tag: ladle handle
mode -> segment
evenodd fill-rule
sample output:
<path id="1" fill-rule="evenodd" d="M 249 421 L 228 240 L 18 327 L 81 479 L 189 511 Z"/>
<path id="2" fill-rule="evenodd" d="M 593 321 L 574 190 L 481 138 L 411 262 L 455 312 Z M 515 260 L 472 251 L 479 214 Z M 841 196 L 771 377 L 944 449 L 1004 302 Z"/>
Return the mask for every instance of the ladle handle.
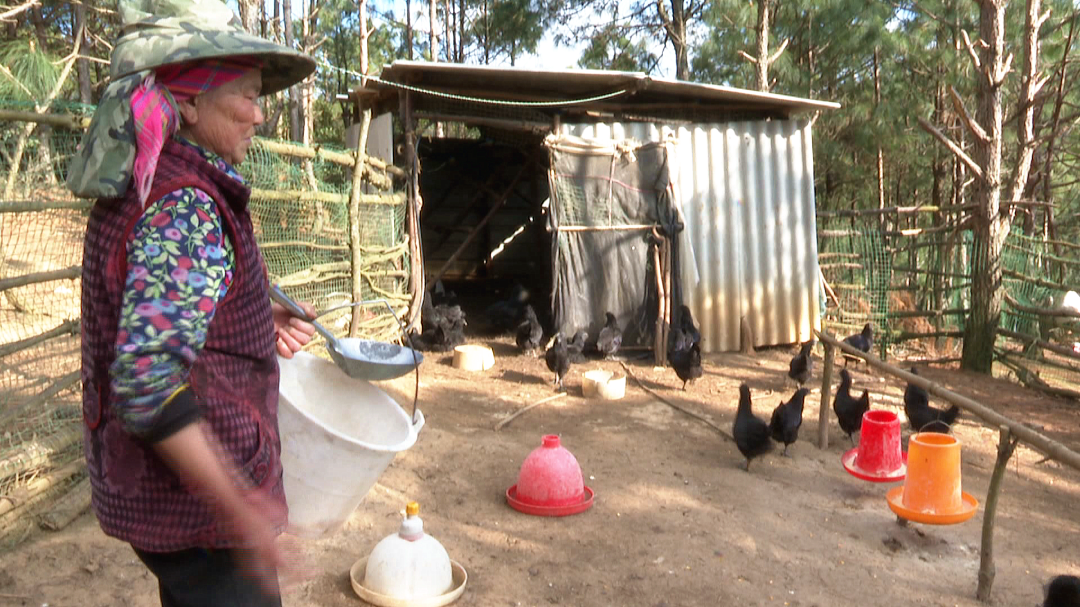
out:
<path id="1" fill-rule="evenodd" d="M 294 316 L 311 323 L 314 327 L 330 344 L 337 344 L 337 338 L 331 332 L 309 315 L 277 285 L 271 285 L 269 294 L 272 300 L 280 304 Z"/>

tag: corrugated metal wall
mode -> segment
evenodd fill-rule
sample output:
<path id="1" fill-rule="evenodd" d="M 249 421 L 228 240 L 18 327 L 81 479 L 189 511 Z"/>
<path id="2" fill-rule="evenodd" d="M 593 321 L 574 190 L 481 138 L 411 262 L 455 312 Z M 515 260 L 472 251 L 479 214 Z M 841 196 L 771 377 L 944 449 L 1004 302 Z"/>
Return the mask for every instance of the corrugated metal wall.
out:
<path id="1" fill-rule="evenodd" d="M 817 250 L 811 128 L 806 120 L 774 120 L 695 125 L 675 128 L 646 123 L 563 125 L 563 133 L 589 139 L 655 141 L 670 138 L 674 147 L 676 192 L 686 225 L 681 245 L 685 296 L 703 335 L 702 350 L 708 352 L 739 350 L 740 344 L 740 318 L 747 316 L 756 347 L 809 340 L 812 328 L 820 328 L 819 277 Z"/>

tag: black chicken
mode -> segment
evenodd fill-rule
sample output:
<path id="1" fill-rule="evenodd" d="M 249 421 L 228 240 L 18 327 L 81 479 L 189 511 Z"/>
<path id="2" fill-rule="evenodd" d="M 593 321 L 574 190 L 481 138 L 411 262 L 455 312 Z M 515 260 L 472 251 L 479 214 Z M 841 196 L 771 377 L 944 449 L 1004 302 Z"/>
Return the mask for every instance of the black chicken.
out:
<path id="1" fill-rule="evenodd" d="M 701 336 L 693 321 L 692 314 L 688 306 L 682 305 L 679 309 L 679 319 L 676 324 L 676 331 L 673 332 L 676 338 L 676 342 L 674 345 L 674 350 L 688 350 L 691 344 L 697 344 L 701 341 Z"/>
<path id="2" fill-rule="evenodd" d="M 737 447 L 746 459 L 745 469 L 748 473 L 751 460 L 767 453 L 773 448 L 768 425 L 752 413 L 751 393 L 749 388 L 745 383 L 740 386 L 740 398 L 733 428 L 733 434 Z"/>
<path id="3" fill-rule="evenodd" d="M 703 373 L 701 362 L 700 346 L 696 343 L 692 343 L 688 349 L 672 351 L 669 355 L 670 362 L 678 377 L 683 380 L 683 390 L 685 390 L 688 382 L 693 383 L 694 380 L 701 377 Z"/>
<path id="4" fill-rule="evenodd" d="M 430 351 L 443 352 L 448 351 L 465 342 L 463 330 L 466 325 L 465 314 L 458 305 L 451 305 L 441 304 L 432 306 L 431 297 L 425 297 L 422 305 L 421 318 L 424 329 L 419 336 L 414 330 L 409 337 L 410 344 L 413 348 L 422 351 Z"/>
<path id="5" fill-rule="evenodd" d="M 843 339 L 843 342 L 865 353 L 869 353 L 873 344 L 873 329 L 871 323 L 866 323 L 861 333 L 851 335 Z M 859 359 L 855 357 L 845 354 L 845 368 L 849 360 L 855 360 L 857 365 Z"/>
<path id="6" fill-rule="evenodd" d="M 569 358 L 571 363 L 581 363 L 585 362 L 585 357 L 584 352 L 586 344 L 587 332 L 583 330 L 576 332 L 567 347 Z"/>
<path id="7" fill-rule="evenodd" d="M 853 433 L 860 431 L 863 416 L 870 408 L 870 400 L 868 391 L 864 390 L 862 396 L 856 400 L 851 394 L 852 377 L 846 369 L 840 369 L 841 383 L 833 402 L 833 409 L 837 417 L 841 430 L 846 433 L 854 447 Z"/>
<path id="8" fill-rule="evenodd" d="M 534 351 L 540 347 L 543 335 L 543 330 L 537 318 L 535 311 L 531 305 L 526 305 L 524 311 L 524 318 L 517 327 L 516 332 L 516 343 L 524 352 L 529 353 Z"/>
<path id="9" fill-rule="evenodd" d="M 910 427 L 918 433 L 923 431 L 948 433 L 958 417 L 961 409 L 956 405 L 952 405 L 949 409 L 944 411 L 929 406 L 929 396 L 926 390 L 909 382 L 906 387 L 904 395 L 904 408 Z M 918 375 L 916 367 L 912 367 L 910 371 L 913 375 Z"/>
<path id="10" fill-rule="evenodd" d="M 610 312 L 606 312 L 606 324 L 601 330 L 598 337 L 596 346 L 605 359 L 609 359 L 618 352 L 622 343 L 622 332 L 618 325 L 615 315 Z"/>
<path id="11" fill-rule="evenodd" d="M 801 425 L 805 398 L 810 390 L 799 387 L 788 402 L 782 403 L 775 408 L 770 419 L 769 428 L 770 434 L 773 440 L 784 443 L 783 456 L 788 456 L 787 451 L 789 445 L 796 442 Z"/>
<path id="12" fill-rule="evenodd" d="M 1080 607 L 1080 578 L 1070 575 L 1061 575 L 1054 578 L 1048 585 L 1046 589 L 1046 596 L 1042 607 Z"/>
<path id="13" fill-rule="evenodd" d="M 813 367 L 813 359 L 810 353 L 814 343 L 813 338 L 803 344 L 798 354 L 789 362 L 789 368 L 788 377 L 794 380 L 800 386 L 806 383 L 811 376 Z"/>
<path id="14" fill-rule="evenodd" d="M 508 299 L 495 302 L 486 308 L 484 312 L 484 318 L 493 330 L 500 333 L 508 332 L 517 328 L 525 311 L 526 306 L 530 296 L 527 290 L 520 284 L 515 284 Z"/>
<path id="15" fill-rule="evenodd" d="M 560 331 L 555 336 L 553 344 L 549 347 L 545 353 L 545 359 L 548 369 L 556 374 L 555 383 L 559 391 L 563 390 L 562 382 L 572 364 L 568 352 L 568 348 Z"/>

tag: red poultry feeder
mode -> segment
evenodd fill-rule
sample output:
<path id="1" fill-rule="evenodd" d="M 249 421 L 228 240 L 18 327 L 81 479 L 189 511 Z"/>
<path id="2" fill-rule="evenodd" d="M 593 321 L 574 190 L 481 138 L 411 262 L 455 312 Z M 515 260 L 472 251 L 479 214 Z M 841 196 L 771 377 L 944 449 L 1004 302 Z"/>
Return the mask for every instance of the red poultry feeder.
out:
<path id="1" fill-rule="evenodd" d="M 872 410 L 864 413 L 860 432 L 860 440 L 857 447 L 846 452 L 841 459 L 844 468 L 855 477 L 872 482 L 895 482 L 904 480 L 907 469 L 907 454 L 901 451 L 901 431 L 899 419 L 894 412 L 881 410 Z"/>
<path id="2" fill-rule="evenodd" d="M 574 455 L 561 446 L 558 435 L 545 435 L 542 439 L 542 445 L 532 451 L 523 463 L 519 472 L 518 482 L 506 491 L 507 502 L 513 508 L 523 513 L 540 516 L 567 516 L 585 511 L 593 505 L 594 494 L 592 489 L 584 485 L 580 467 Z"/>

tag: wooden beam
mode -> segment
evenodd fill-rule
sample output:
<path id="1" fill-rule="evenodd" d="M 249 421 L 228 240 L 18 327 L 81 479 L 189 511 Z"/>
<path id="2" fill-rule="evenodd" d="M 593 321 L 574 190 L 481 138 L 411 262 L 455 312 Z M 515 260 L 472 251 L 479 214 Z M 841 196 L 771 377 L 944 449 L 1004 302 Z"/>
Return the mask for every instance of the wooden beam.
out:
<path id="1" fill-rule="evenodd" d="M 0 358 L 8 355 L 37 345 L 58 336 L 67 335 L 73 335 L 79 332 L 79 319 L 75 319 L 66 321 L 60 325 L 44 333 L 29 338 L 6 344 L 0 346 Z"/>
<path id="2" fill-rule="evenodd" d="M 0 213 L 8 213 L 35 212 L 49 210 L 87 210 L 93 207 L 94 201 L 83 199 L 67 201 L 8 201 L 0 202 Z"/>
<path id="3" fill-rule="evenodd" d="M 82 269 L 82 266 L 74 266 L 64 269 L 23 275 L 11 278 L 0 279 L 0 291 L 28 285 L 58 280 L 80 278 Z"/>
<path id="4" fill-rule="evenodd" d="M 1051 458 L 1074 468 L 1080 471 L 1080 455 L 1059 442 L 1048 437 L 1027 426 L 1014 421 L 979 403 L 945 388 L 920 376 L 912 374 L 888 363 L 882 361 L 875 356 L 861 351 L 826 334 L 815 330 L 815 335 L 825 343 L 830 343 L 848 355 L 864 360 L 867 364 L 922 388 L 928 392 L 975 415 L 992 428 L 1005 426 L 1022 441 L 1036 448 Z"/>
<path id="5" fill-rule="evenodd" d="M 526 163 L 521 166 L 519 171 L 498 201 L 494 204 L 488 212 L 474 228 L 458 248 L 450 257 L 443 266 L 431 279 L 431 284 L 433 284 L 442 278 L 452 265 L 463 253 L 497 211 L 502 208 L 505 203 L 508 199 L 510 194 L 524 175 L 530 164 Z"/>

